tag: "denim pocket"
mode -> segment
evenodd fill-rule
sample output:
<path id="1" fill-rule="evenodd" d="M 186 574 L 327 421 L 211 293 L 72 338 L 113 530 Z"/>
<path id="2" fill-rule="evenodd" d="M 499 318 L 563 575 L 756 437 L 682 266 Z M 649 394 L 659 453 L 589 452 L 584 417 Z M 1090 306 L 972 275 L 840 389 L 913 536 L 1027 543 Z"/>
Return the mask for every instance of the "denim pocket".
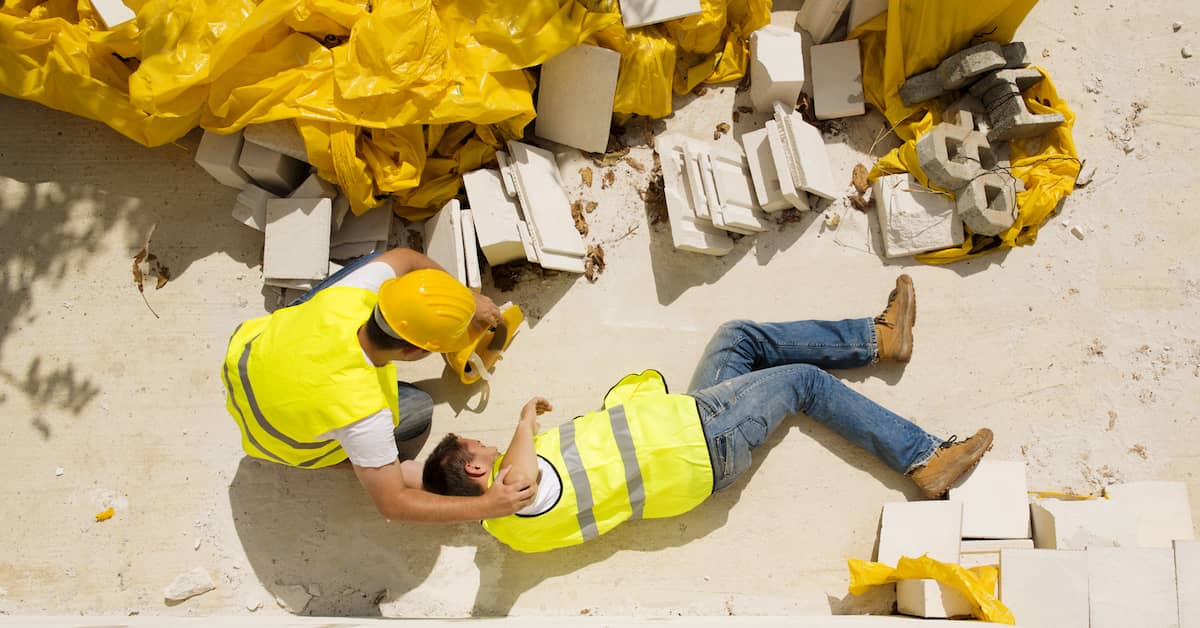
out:
<path id="1" fill-rule="evenodd" d="M 732 468 L 731 454 L 729 440 L 734 429 L 729 430 L 714 437 L 712 441 L 713 450 L 712 455 L 714 467 L 717 469 L 717 481 L 728 477 Z"/>
<path id="2" fill-rule="evenodd" d="M 760 417 L 752 416 L 745 419 L 738 423 L 736 428 L 740 431 L 742 436 L 751 448 L 756 448 L 762 444 L 766 439 L 769 431 L 766 420 Z"/>

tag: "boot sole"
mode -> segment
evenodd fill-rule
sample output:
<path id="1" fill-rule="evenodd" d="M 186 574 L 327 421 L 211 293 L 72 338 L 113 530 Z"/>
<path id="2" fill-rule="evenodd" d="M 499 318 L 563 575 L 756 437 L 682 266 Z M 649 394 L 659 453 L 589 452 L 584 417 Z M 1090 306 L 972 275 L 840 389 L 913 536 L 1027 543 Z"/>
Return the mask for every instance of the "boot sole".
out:
<path id="1" fill-rule="evenodd" d="M 965 467 L 948 482 L 945 487 L 935 494 L 922 490 L 922 494 L 928 499 L 939 499 L 947 494 L 948 491 L 955 481 L 971 472 L 979 463 L 982 459 L 994 446 L 994 434 L 992 434 L 987 446 L 983 448 L 975 460 Z"/>
<path id="2" fill-rule="evenodd" d="M 911 315 L 911 324 L 902 326 L 901 337 L 901 345 L 904 349 L 897 357 L 897 362 L 906 363 L 910 361 L 913 347 L 913 335 L 912 330 L 916 323 L 917 309 L 917 303 L 915 293 L 915 288 L 910 276 L 905 274 L 899 277 L 896 284 L 897 298 L 899 298 L 899 293 L 902 289 L 908 293 L 911 306 L 910 317 Z M 899 315 L 898 319 L 904 318 Z"/>

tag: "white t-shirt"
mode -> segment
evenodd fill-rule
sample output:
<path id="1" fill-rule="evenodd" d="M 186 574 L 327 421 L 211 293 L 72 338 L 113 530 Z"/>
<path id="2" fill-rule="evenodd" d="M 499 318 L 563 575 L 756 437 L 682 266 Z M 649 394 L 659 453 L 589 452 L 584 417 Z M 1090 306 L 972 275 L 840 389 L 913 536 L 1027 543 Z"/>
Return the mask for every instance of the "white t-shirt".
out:
<path id="1" fill-rule="evenodd" d="M 537 459 L 539 471 L 541 475 L 536 495 L 532 503 L 528 506 L 518 511 L 516 515 L 529 517 L 544 514 L 556 505 L 561 497 L 563 488 L 561 478 L 553 465 L 543 457 L 539 455 Z"/>
<path id="2" fill-rule="evenodd" d="M 340 444 L 353 464 L 363 467 L 381 467 L 396 461 L 398 457 L 398 450 L 394 440 L 392 415 L 390 409 L 385 409 L 341 428 L 333 430 L 321 435 L 319 439 L 336 439 Z M 368 289 L 377 292 L 384 281 L 396 277 L 395 272 L 389 264 L 382 262 L 369 262 L 334 284 L 338 286 L 348 286 Z M 373 366 L 364 351 L 362 359 Z"/>

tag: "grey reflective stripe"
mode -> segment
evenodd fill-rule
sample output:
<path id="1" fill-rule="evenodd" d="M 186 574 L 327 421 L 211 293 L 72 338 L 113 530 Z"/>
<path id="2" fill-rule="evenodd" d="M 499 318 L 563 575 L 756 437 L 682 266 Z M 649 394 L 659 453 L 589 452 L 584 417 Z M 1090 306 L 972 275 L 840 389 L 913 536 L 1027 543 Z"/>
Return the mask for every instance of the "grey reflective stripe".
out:
<path id="1" fill-rule="evenodd" d="M 278 440 L 292 448 L 305 450 L 318 449 L 328 446 L 333 441 L 329 440 L 318 442 L 303 442 L 297 441 L 283 434 L 267 421 L 263 415 L 257 401 L 249 379 L 248 370 L 248 360 L 251 350 L 251 345 L 258 336 L 257 336 L 246 343 L 244 350 L 239 360 L 239 372 L 240 380 L 248 402 L 251 412 L 260 428 Z"/>
<path id="2" fill-rule="evenodd" d="M 223 373 L 230 401 L 237 411 L 242 426 L 242 430 L 251 444 L 259 451 L 266 456 L 282 464 L 287 464 L 284 460 L 275 454 L 269 451 L 260 444 L 250 431 L 241 408 L 237 401 L 235 393 L 229 375 L 229 370 L 227 362 L 223 368 Z"/>
<path id="3" fill-rule="evenodd" d="M 622 460 L 625 470 L 626 486 L 633 519 L 640 519 L 643 515 L 646 497 L 644 484 L 637 456 L 625 411 L 622 405 L 618 405 L 608 410 L 611 426 Z"/>
<path id="4" fill-rule="evenodd" d="M 328 452 L 312 459 L 299 463 L 297 466 L 305 468 L 313 466 L 316 463 L 334 453 L 342 451 L 340 444 Z"/>
<path id="5" fill-rule="evenodd" d="M 573 421 L 560 426 L 560 451 L 575 491 L 577 504 L 577 517 L 584 542 L 596 538 L 599 534 L 593 510 L 594 504 L 592 492 L 586 471 L 583 466 L 575 440 L 575 425 Z"/>

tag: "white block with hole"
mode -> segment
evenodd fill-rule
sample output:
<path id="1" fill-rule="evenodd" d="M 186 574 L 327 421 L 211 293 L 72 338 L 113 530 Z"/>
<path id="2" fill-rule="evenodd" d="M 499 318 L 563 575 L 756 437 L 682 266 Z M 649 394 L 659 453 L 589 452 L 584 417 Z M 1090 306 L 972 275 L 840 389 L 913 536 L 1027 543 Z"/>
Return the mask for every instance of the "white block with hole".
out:
<path id="1" fill-rule="evenodd" d="M 1137 516 L 1137 545 L 1141 547 L 1171 548 L 1173 540 L 1187 540 L 1195 538 L 1187 486 L 1185 482 L 1162 481 L 1143 481 L 1108 486 L 1104 491 L 1110 501 L 1131 509 Z"/>
<path id="2" fill-rule="evenodd" d="M 477 293 L 482 289 L 480 265 L 476 237 L 476 227 L 472 210 L 461 210 L 460 215 L 462 236 L 463 240 L 464 260 L 466 275 L 466 285 Z"/>
<path id="3" fill-rule="evenodd" d="M 752 33 L 750 39 L 751 58 L 750 63 L 750 86 L 751 98 L 755 111 L 771 111 L 775 102 L 782 102 L 787 106 L 794 107 L 804 86 L 805 80 L 804 50 L 802 36 L 793 30 L 768 25 Z"/>
<path id="4" fill-rule="evenodd" d="M 519 200 L 534 243 L 543 251 L 582 258 L 587 253 L 582 239 L 574 224 L 570 204 L 553 153 L 516 141 L 508 141 L 508 147 Z"/>
<path id="5" fill-rule="evenodd" d="M 238 164 L 258 185 L 276 194 L 285 195 L 297 187 L 308 174 L 309 166 L 305 163 L 251 142 L 244 142 Z"/>
<path id="6" fill-rule="evenodd" d="M 848 27 L 850 32 L 879 15 L 887 11 L 888 7 L 888 0 L 851 0 L 850 11 L 848 23 Z"/>
<path id="7" fill-rule="evenodd" d="M 1023 628 L 1089 628 L 1089 596 L 1087 552 L 1032 549 L 1006 549 L 1000 552 L 1000 599 L 1010 610 Z"/>
<path id="8" fill-rule="evenodd" d="M 1005 539 L 1016 539 L 1031 538 L 1030 512 L 1025 462 L 1019 461 L 1008 461 L 985 458 L 978 463 L 975 468 L 965 474 L 950 488 L 948 499 L 962 501 L 963 507 L 962 538 Z"/>
<path id="9" fill-rule="evenodd" d="M 112 29 L 136 18 L 136 13 L 120 0 L 92 0 L 92 5 L 95 9 L 97 15 L 100 19 L 104 28 Z"/>
<path id="10" fill-rule="evenodd" d="M 620 8 L 623 26 L 627 29 L 658 23 L 701 13 L 702 7 L 699 0 L 620 0 Z"/>
<path id="11" fill-rule="evenodd" d="M 525 258 L 526 254 L 516 226 L 520 220 L 519 208 L 516 202 L 505 194 L 500 171 L 484 169 L 464 174 L 463 178 L 465 191 L 475 224 L 477 240 L 489 264 L 494 266 Z"/>
<path id="12" fill-rule="evenodd" d="M 331 246 L 338 246 L 345 243 L 389 241 L 393 214 L 392 201 L 389 199 L 359 215 L 349 213 L 343 220 L 341 226 L 331 235 Z"/>
<path id="13" fill-rule="evenodd" d="M 579 45 L 567 49 L 543 63 L 539 80 L 534 132 L 537 136 L 589 152 L 603 153 L 607 148 L 621 56 L 618 52 L 592 45 Z"/>
<path id="14" fill-rule="evenodd" d="M 954 201 L 919 184 L 910 173 L 880 176 L 873 184 L 873 195 L 886 258 L 896 258 L 961 245 L 965 237 L 962 221 L 956 211 Z"/>
<path id="15" fill-rule="evenodd" d="M 672 134 L 662 134 L 655 138 L 655 149 L 660 158 L 664 180 L 664 189 L 672 238 L 676 249 L 718 256 L 728 254 L 733 249 L 733 242 L 725 232 L 714 227 L 710 222 L 697 217 L 697 206 L 707 207 L 707 200 L 703 195 L 702 186 L 689 185 L 687 165 L 688 160 L 682 148 L 693 140 Z"/>
<path id="16" fill-rule="evenodd" d="M 1137 542 L 1137 517 L 1135 511 L 1106 499 L 1070 500 L 1042 499 L 1031 504 L 1032 525 L 1035 547 L 1042 549 L 1086 549 L 1090 547 L 1135 547 Z"/>
<path id="17" fill-rule="evenodd" d="M 1179 620 L 1180 628 L 1200 628 L 1200 541 L 1190 540 L 1178 540 L 1173 543 L 1175 561 L 1177 597 L 1179 606 Z"/>
<path id="18" fill-rule="evenodd" d="M 244 142 L 242 132 L 224 135 L 205 129 L 195 156 L 195 161 L 215 179 L 224 185 L 238 189 L 244 189 L 249 183 L 249 175 L 238 165 Z"/>
<path id="19" fill-rule="evenodd" d="M 465 254 L 463 246 L 460 202 L 456 199 L 451 199 L 434 215 L 426 221 L 424 232 L 425 255 L 434 261 L 446 271 L 465 285 L 467 283 Z"/>
<path id="20" fill-rule="evenodd" d="M 327 198 L 334 199 L 338 197 L 339 192 L 336 186 L 319 177 L 316 173 L 312 173 L 296 188 L 287 196 L 297 198 Z"/>
<path id="21" fill-rule="evenodd" d="M 1179 620 L 1173 550 L 1160 548 L 1134 548 L 1094 547 L 1087 550 L 1090 621 L 1090 628 L 1177 628 Z"/>
<path id="22" fill-rule="evenodd" d="M 308 162 L 308 157 L 303 138 L 292 119 L 247 125 L 244 130 L 245 140 L 303 162 Z"/>
<path id="23" fill-rule="evenodd" d="M 812 80 L 814 100 L 814 114 L 819 119 L 830 119 L 861 115 L 865 114 L 865 100 L 862 82 L 862 72 L 859 42 L 856 38 L 840 42 L 813 46 L 810 52 L 813 75 Z"/>
<path id="24" fill-rule="evenodd" d="M 792 207 L 791 203 L 784 197 L 780 185 L 780 180 L 776 170 L 768 136 L 768 130 L 764 128 L 743 134 L 741 139 L 752 181 L 757 204 L 763 211 L 772 212 Z"/>
<path id="25" fill-rule="evenodd" d="M 235 219 L 242 223 L 259 231 L 264 231 L 267 223 L 266 214 L 267 201 L 279 197 L 251 183 L 247 183 L 246 187 L 241 190 L 237 196 L 232 214 Z"/>
<path id="26" fill-rule="evenodd" d="M 822 43 L 829 38 L 843 14 L 846 10 L 850 0 L 806 0 L 802 6 L 796 19 L 796 28 L 803 29 L 812 35 L 816 43 Z"/>
<path id="27" fill-rule="evenodd" d="M 962 503 L 954 501 L 889 502 L 883 506 L 877 561 L 895 567 L 900 557 L 918 558 L 926 554 L 939 562 L 954 563 L 958 562 L 962 520 Z"/>
<path id="28" fill-rule="evenodd" d="M 973 607 L 965 596 L 953 588 L 931 579 L 896 581 L 897 610 L 902 614 L 927 618 L 950 618 L 971 616 Z"/>
<path id="29" fill-rule="evenodd" d="M 829 200 L 837 199 L 843 189 L 834 182 L 827 150 L 819 130 L 806 122 L 799 113 L 782 107 L 777 103 L 775 109 L 775 121 L 782 131 L 793 180 L 799 190 Z"/>
<path id="30" fill-rule="evenodd" d="M 285 198 L 267 200 L 263 269 L 264 277 L 283 279 L 303 279 L 322 280 L 328 275 L 329 261 L 329 237 L 332 207 L 330 199 L 300 199 Z"/>

